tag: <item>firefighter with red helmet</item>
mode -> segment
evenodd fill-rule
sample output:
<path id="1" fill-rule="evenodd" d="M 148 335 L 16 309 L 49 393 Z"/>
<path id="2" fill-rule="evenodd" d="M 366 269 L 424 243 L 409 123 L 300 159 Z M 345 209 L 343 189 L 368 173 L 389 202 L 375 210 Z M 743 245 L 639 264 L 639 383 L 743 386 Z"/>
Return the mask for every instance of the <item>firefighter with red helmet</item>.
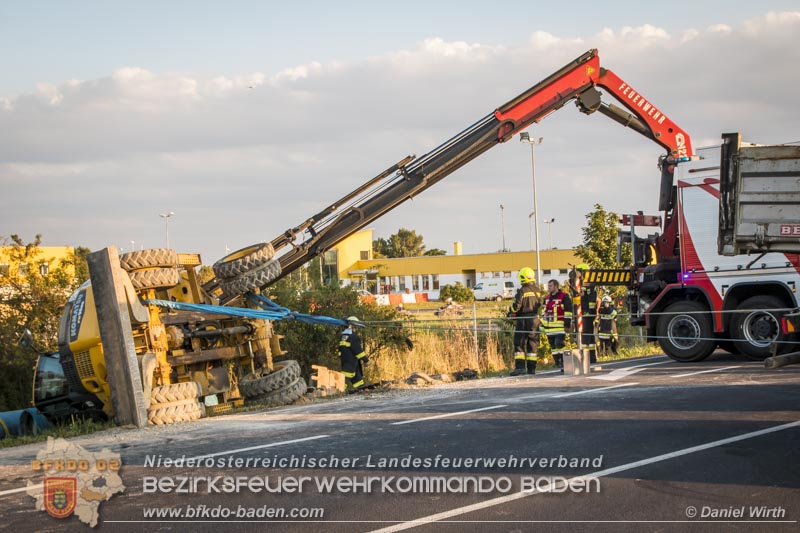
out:
<path id="1" fill-rule="evenodd" d="M 514 357 L 515 367 L 510 375 L 514 376 L 525 374 L 535 375 L 539 342 L 539 334 L 538 329 L 540 321 L 539 317 L 540 305 L 534 270 L 529 267 L 524 267 L 519 271 L 518 276 L 521 286 L 517 291 L 513 302 L 509 310 L 508 316 L 515 318 L 514 347 Z"/>
<path id="2" fill-rule="evenodd" d="M 561 288 L 556 278 L 548 281 L 548 293 L 545 298 L 541 320 L 541 327 L 547 337 L 556 366 L 563 372 L 563 356 L 565 349 L 565 341 L 566 333 L 571 327 L 573 312 L 572 300 Z"/>
<path id="3" fill-rule="evenodd" d="M 347 325 L 342 334 L 339 344 L 339 348 L 342 372 L 344 374 L 347 387 L 352 390 L 356 390 L 364 386 L 364 382 L 362 364 L 367 365 L 369 361 L 355 328 L 366 326 L 356 316 L 347 317 Z"/>

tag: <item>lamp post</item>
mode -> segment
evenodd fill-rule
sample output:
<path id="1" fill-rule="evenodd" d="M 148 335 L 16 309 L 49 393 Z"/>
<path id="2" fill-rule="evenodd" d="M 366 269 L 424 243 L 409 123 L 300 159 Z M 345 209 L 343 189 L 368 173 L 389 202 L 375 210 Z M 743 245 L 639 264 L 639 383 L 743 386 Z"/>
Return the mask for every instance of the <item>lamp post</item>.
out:
<path id="1" fill-rule="evenodd" d="M 555 218 L 551 218 L 549 219 L 544 219 L 543 222 L 544 223 L 548 225 L 548 238 L 549 246 L 548 250 L 553 250 L 552 241 L 551 227 L 555 220 Z"/>
<path id="2" fill-rule="evenodd" d="M 502 243 L 502 252 L 505 252 L 506 250 L 505 232 L 504 225 L 504 206 L 505 205 L 501 204 L 499 205 L 501 212 L 501 221 Z"/>
<path id="3" fill-rule="evenodd" d="M 166 248 L 170 248 L 169 239 L 168 222 L 171 217 L 175 215 L 175 213 L 170 211 L 169 213 L 162 213 L 158 215 L 163 218 L 164 218 L 165 222 L 165 232 L 166 244 Z"/>
<path id="4" fill-rule="evenodd" d="M 529 249 L 533 250 L 533 219 L 535 216 L 535 212 L 532 212 L 528 214 L 529 220 Z"/>
<path id="5" fill-rule="evenodd" d="M 532 176 L 533 192 L 533 203 L 534 213 L 538 213 L 537 196 L 535 165 L 535 145 L 540 145 L 543 141 L 543 137 L 540 137 L 537 141 L 531 140 L 528 132 L 522 132 L 520 135 L 520 142 L 529 144 L 531 148 Z M 541 266 L 539 244 L 538 219 L 534 219 L 535 237 L 536 263 L 537 283 L 541 283 Z"/>

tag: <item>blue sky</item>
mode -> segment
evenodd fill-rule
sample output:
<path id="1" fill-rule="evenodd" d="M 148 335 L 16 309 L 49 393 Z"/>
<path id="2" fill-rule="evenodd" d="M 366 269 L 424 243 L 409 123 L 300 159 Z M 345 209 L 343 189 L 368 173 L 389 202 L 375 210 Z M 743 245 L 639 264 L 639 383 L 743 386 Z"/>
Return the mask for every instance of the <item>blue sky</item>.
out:
<path id="1" fill-rule="evenodd" d="M 715 143 L 724 131 L 742 131 L 748 140 L 765 143 L 798 141 L 796 97 L 800 8 L 799 2 L 761 2 L 503 2 L 492 6 L 485 2 L 155 2 L 0 2 L 0 183 L 6 192 L 0 199 L 0 237 L 17 233 L 29 241 L 40 232 L 46 245 L 121 246 L 163 246 L 163 222 L 157 214 L 174 210 L 170 243 L 184 251 L 200 251 L 208 264 L 232 249 L 275 237 L 409 153 L 421 155 L 593 46 L 599 48 L 602 61 L 690 132 L 696 147 Z M 552 227 L 553 244 L 563 248 L 580 243 L 583 217 L 596 202 L 618 212 L 657 209 L 657 146 L 597 115 L 586 118 L 567 106 L 530 130 L 546 141 L 537 151 L 539 210 L 543 218 L 557 217 Z M 530 153 L 516 142 L 500 146 L 374 224 L 376 236 L 386 237 L 402 226 L 418 230 L 429 246 L 452 251 L 452 241 L 463 241 L 465 254 L 495 251 L 501 247 L 499 203 L 505 204 L 506 243 L 515 251 L 530 247 Z M 544 225 L 539 238 L 547 243 Z"/>

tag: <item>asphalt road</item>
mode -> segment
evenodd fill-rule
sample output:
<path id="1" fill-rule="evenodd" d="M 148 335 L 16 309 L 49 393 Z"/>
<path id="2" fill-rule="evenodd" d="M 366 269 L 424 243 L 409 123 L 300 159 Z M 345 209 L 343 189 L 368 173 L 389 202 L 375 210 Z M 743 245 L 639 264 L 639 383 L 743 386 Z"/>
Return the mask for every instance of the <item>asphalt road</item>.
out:
<path id="1" fill-rule="evenodd" d="M 552 372 L 530 377 L 498 378 L 383 393 L 353 395 L 340 399 L 215 418 L 161 428 L 116 430 L 72 440 L 93 453 L 105 448 L 121 454 L 125 492 L 101 503 L 98 530 L 264 530 L 307 531 L 396 531 L 411 528 L 421 531 L 526 531 L 536 529 L 585 529 L 605 531 L 706 530 L 711 527 L 748 531 L 758 528 L 797 530 L 800 501 L 800 365 L 769 371 L 760 364 L 720 352 L 702 363 L 686 365 L 655 357 L 604 365 L 590 377 L 566 377 Z M 0 529 L 27 531 L 84 527 L 75 516 L 58 520 L 34 509 L 34 499 L 19 489 L 43 479 L 31 470 L 30 462 L 45 446 L 38 444 L 0 451 Z M 163 461 L 194 458 L 200 464 L 163 467 Z M 238 478 L 241 485 L 237 494 L 224 492 Z M 264 518 L 260 514 L 284 512 L 284 517 Z M 157 512 L 174 514 L 163 517 L 145 516 Z"/>

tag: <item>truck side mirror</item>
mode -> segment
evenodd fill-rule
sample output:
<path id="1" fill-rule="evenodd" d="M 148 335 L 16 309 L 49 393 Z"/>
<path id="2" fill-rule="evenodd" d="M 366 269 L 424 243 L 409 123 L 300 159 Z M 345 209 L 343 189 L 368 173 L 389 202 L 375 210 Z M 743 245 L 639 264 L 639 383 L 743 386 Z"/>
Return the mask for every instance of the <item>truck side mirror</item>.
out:
<path id="1" fill-rule="evenodd" d="M 23 349 L 29 350 L 33 348 L 33 336 L 31 331 L 27 328 L 25 328 L 19 338 L 18 343 Z"/>

